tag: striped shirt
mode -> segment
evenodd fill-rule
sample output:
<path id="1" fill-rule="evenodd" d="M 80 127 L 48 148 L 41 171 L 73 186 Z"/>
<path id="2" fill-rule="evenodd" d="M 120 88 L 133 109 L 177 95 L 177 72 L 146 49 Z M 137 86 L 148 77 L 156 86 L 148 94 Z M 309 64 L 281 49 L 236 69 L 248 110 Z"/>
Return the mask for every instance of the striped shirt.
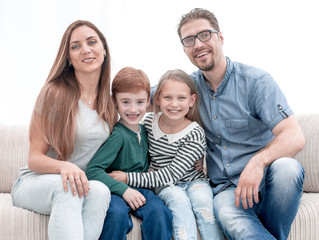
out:
<path id="1" fill-rule="evenodd" d="M 150 172 L 138 173 L 131 172 L 127 173 L 128 181 L 129 186 L 141 188 L 157 188 L 174 184 L 181 182 L 188 182 L 197 179 L 205 179 L 206 177 L 204 173 L 196 170 L 194 165 L 195 161 L 203 157 L 206 150 L 206 143 L 204 131 L 197 122 L 193 122 L 181 131 L 174 134 L 166 134 L 161 131 L 158 125 L 158 120 L 161 114 L 162 113 L 155 115 L 152 113 L 145 118 L 144 123 L 145 128 L 148 134 L 150 161 Z"/>

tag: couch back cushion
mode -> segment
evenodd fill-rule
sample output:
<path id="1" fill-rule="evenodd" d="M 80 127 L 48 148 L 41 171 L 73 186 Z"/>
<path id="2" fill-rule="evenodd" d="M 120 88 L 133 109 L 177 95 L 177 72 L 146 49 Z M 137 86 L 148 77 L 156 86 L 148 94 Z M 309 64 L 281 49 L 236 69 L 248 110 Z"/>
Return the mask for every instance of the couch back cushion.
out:
<path id="1" fill-rule="evenodd" d="M 301 162 L 305 170 L 304 191 L 309 192 L 319 192 L 319 114 L 309 114 L 305 115 L 295 115 L 303 131 L 306 140 L 306 144 L 304 149 L 295 156 L 296 159 Z"/>
<path id="2" fill-rule="evenodd" d="M 3 193 L 3 192 L 8 193 L 11 191 L 12 184 L 16 179 L 18 175 L 18 169 L 23 166 L 25 166 L 27 162 L 29 146 L 28 135 L 28 126 L 12 126 L 0 124 L 0 192 Z"/>
<path id="3" fill-rule="evenodd" d="M 11 191 L 11 186 L 17 177 L 19 168 L 25 166 L 27 162 L 29 146 L 28 135 L 28 126 L 13 126 L 0 124 L 0 172 L 1 170 L 0 179 L 0 192 L 5 192 L 7 193 Z M 301 162 L 305 170 L 304 192 L 319 192 L 319 114 L 308 114 L 306 115 L 295 115 L 304 133 L 306 140 L 306 147 L 294 157 Z"/>

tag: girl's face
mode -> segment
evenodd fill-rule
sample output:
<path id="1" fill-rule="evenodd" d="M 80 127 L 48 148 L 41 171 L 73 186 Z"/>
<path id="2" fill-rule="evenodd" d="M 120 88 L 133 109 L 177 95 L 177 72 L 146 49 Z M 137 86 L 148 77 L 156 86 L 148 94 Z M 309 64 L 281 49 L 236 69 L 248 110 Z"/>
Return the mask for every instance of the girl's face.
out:
<path id="1" fill-rule="evenodd" d="M 77 28 L 72 32 L 70 40 L 69 55 L 69 63 L 73 65 L 76 75 L 82 74 L 95 73 L 99 75 L 101 71 L 101 66 L 104 60 L 104 56 L 106 53 L 102 43 L 97 33 L 91 28 L 84 25 Z"/>
<path id="2" fill-rule="evenodd" d="M 193 106 L 195 102 L 196 96 L 195 94 L 191 94 L 190 89 L 185 83 L 173 79 L 169 79 L 169 80 L 165 82 L 160 92 L 159 96 L 157 100 L 157 105 L 159 105 L 160 109 L 164 116 L 165 116 L 171 120 L 179 120 L 184 119 L 189 110 L 189 108 Z"/>

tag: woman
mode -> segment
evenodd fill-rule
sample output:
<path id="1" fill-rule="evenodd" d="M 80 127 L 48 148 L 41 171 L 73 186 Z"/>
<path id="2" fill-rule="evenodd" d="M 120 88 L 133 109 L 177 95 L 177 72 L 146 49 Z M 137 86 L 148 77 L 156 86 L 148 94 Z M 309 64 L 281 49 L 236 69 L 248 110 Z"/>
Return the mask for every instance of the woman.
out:
<path id="1" fill-rule="evenodd" d="M 88 181 L 85 172 L 86 166 L 96 151 L 107 138 L 117 119 L 116 111 L 110 96 L 110 56 L 106 40 L 102 33 L 91 23 L 87 21 L 76 21 L 67 28 L 63 36 L 56 59 L 52 67 L 47 80 L 37 99 L 30 123 L 29 138 L 30 143 L 29 152 L 28 166 L 20 169 L 18 178 L 12 188 L 13 205 L 40 213 L 50 215 L 48 234 L 50 239 L 98 239 L 102 229 L 105 216 L 110 200 L 110 191 L 103 183 L 96 181 Z"/>

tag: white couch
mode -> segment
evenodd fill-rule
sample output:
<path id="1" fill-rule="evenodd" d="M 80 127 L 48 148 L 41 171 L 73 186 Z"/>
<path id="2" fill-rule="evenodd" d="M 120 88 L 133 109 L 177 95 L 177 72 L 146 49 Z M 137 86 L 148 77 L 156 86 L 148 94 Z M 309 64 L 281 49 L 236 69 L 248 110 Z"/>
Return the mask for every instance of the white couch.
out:
<path id="1" fill-rule="evenodd" d="M 12 126 L 0 124 L 0 226 L 0 239 L 7 240 L 43 240 L 48 239 L 47 234 L 47 228 L 49 216 L 42 215 L 34 212 L 13 206 L 10 193 L 11 187 L 17 177 L 18 169 L 26 164 L 28 153 L 28 126 Z M 304 186 L 304 191 L 299 209 L 293 225 L 288 239 L 293 240 L 319 240 L 319 114 L 313 114 L 311 115 L 297 115 L 297 118 L 302 128 L 306 138 L 306 147 L 295 156 L 302 164 L 306 172 Z M 137 219 L 133 217 L 134 229 L 127 235 L 128 239 L 134 240 L 141 239 L 140 228 L 139 226 L 141 222 Z"/>

